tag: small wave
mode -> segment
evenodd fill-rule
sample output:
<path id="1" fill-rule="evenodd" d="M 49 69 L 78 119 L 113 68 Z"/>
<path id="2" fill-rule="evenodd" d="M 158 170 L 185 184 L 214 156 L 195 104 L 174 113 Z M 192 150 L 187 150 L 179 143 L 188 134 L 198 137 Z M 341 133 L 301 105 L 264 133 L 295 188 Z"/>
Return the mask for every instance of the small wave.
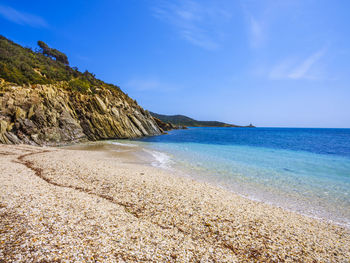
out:
<path id="1" fill-rule="evenodd" d="M 110 142 L 111 144 L 120 146 L 131 147 L 137 147 L 137 145 L 126 143 L 114 142 Z"/>
<path id="2" fill-rule="evenodd" d="M 155 160 L 151 162 L 151 165 L 155 167 L 157 167 L 169 169 L 172 162 L 169 155 L 165 154 L 165 153 L 152 150 L 144 149 L 142 150 L 144 151 L 152 156 Z"/>

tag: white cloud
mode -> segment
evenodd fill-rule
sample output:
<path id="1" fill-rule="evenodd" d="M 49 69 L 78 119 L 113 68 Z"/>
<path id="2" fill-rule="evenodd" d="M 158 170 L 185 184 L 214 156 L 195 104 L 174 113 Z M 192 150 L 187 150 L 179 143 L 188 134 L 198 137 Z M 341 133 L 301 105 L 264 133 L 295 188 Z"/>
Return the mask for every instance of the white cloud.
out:
<path id="1" fill-rule="evenodd" d="M 309 72 L 311 68 L 317 61 L 323 57 L 326 51 L 326 49 L 324 48 L 316 52 L 307 58 L 301 63 L 292 70 L 288 76 L 290 78 L 294 79 L 298 79 L 307 77 Z"/>
<path id="2" fill-rule="evenodd" d="M 262 45 L 262 44 L 264 40 L 263 27 L 262 23 L 252 16 L 250 18 L 250 43 L 252 47 L 256 48 Z"/>
<path id="3" fill-rule="evenodd" d="M 273 41 L 276 36 L 273 36 L 275 27 L 278 26 L 278 23 L 284 23 L 293 16 L 297 16 L 297 12 L 291 12 L 291 10 L 299 9 L 299 4 L 306 1 L 299 1 L 301 0 L 287 1 L 265 0 L 261 1 L 251 0 L 240 0 L 241 6 L 245 20 L 247 36 L 248 36 L 248 41 L 250 45 L 253 49 L 264 47 L 272 41 Z M 295 21 L 291 22 L 295 24 Z"/>
<path id="4" fill-rule="evenodd" d="M 274 79 L 315 79 L 319 78 L 319 75 L 314 73 L 313 69 L 317 66 L 317 62 L 324 56 L 326 52 L 326 48 L 322 48 L 303 59 L 298 60 L 291 58 L 284 60 L 276 65 L 272 69 L 269 73 L 269 78 Z"/>
<path id="5" fill-rule="evenodd" d="M 46 21 L 42 18 L 38 16 L 27 13 L 21 12 L 17 10 L 7 6 L 0 5 L 0 15 L 4 18 L 12 22 L 22 25 L 28 25 L 34 27 L 47 27 L 48 25 Z"/>
<path id="6" fill-rule="evenodd" d="M 153 7 L 153 15 L 159 19 L 168 23 L 175 27 L 181 37 L 192 44 L 208 50 L 216 50 L 220 45 L 222 33 L 220 28 L 223 22 L 227 22 L 231 16 L 227 11 L 218 4 L 213 4 L 208 2 L 204 3 L 204 1 L 193 1 L 190 0 L 186 1 L 158 1 L 157 5 Z"/>
<path id="7" fill-rule="evenodd" d="M 252 4 L 252 2 L 246 1 L 241 1 L 241 6 L 243 13 L 245 21 L 247 34 L 249 43 L 251 47 L 255 49 L 263 46 L 266 40 L 267 36 L 267 29 L 271 19 L 271 14 L 266 13 L 267 6 L 270 6 L 264 2 L 256 3 Z M 261 6 L 260 4 L 265 3 Z"/>
<path id="8" fill-rule="evenodd" d="M 287 78 L 291 71 L 291 67 L 292 69 L 294 65 L 295 67 L 295 60 L 293 59 L 287 59 L 280 62 L 272 68 L 270 72 L 269 73 L 269 78 L 272 79 L 278 79 Z"/>

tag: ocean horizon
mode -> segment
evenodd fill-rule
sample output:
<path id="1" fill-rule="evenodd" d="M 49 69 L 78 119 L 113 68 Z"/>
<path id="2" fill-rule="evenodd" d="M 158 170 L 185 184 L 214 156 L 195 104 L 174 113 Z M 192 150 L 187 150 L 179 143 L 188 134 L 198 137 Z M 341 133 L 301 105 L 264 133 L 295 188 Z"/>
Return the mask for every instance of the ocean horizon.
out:
<path id="1" fill-rule="evenodd" d="M 166 135 L 157 136 L 131 140 L 118 140 L 112 142 L 130 146 L 140 146 L 153 158 L 152 165 L 174 170 L 200 181 L 205 181 L 224 188 L 251 199 L 274 205 L 309 216 L 326 220 L 349 227 L 350 223 L 350 129 L 346 128 L 255 128 L 245 128 L 191 127 L 186 130 L 172 130 Z"/>

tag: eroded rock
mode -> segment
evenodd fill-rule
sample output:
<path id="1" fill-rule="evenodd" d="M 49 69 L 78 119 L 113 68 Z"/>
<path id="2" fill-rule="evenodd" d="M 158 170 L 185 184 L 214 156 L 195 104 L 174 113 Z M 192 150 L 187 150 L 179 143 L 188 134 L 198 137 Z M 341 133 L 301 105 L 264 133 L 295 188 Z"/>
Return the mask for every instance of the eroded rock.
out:
<path id="1" fill-rule="evenodd" d="M 37 145 L 57 145 L 92 140 L 119 138 L 135 138 L 135 137 L 156 135 L 161 133 L 160 129 L 148 112 L 143 110 L 139 105 L 123 93 L 119 91 L 113 91 L 102 88 L 97 90 L 96 94 L 82 94 L 70 91 L 64 88 L 64 83 L 57 85 L 30 85 L 20 86 L 6 85 L 2 84 L 2 92 L 0 96 L 0 103 L 1 107 L 0 116 L 0 143 L 11 144 L 23 143 Z"/>

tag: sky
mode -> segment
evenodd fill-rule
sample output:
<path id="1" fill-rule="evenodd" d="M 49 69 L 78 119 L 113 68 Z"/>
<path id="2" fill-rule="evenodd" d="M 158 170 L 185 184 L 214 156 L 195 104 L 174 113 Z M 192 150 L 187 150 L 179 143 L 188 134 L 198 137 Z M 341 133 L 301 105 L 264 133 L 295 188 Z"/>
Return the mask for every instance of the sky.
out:
<path id="1" fill-rule="evenodd" d="M 0 34 L 24 46 L 35 48 L 38 39 L 67 54 L 71 66 L 76 66 L 82 71 L 88 70 L 106 82 L 115 84 L 147 110 L 163 114 L 183 114 L 199 120 L 214 120 L 243 125 L 251 123 L 260 127 L 350 127 L 350 1 L 346 0 L 210 0 L 120 0 L 32 1 L 0 0 Z"/>

